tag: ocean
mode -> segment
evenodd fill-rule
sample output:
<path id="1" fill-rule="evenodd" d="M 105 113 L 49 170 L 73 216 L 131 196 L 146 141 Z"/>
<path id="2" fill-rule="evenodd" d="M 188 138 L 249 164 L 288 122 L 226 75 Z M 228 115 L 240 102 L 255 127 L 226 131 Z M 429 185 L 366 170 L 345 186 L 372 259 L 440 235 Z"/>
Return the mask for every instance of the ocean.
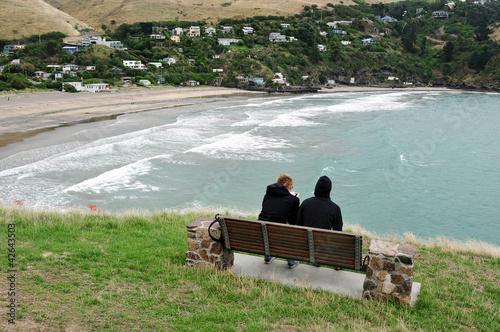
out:
<path id="1" fill-rule="evenodd" d="M 316 180 L 324 174 L 333 181 L 332 198 L 341 208 L 345 223 L 358 224 L 369 231 L 379 234 L 411 232 L 418 237 L 431 238 L 441 236 L 461 240 L 474 239 L 500 245 L 499 211 L 500 193 L 500 94 L 451 91 L 387 91 L 375 92 L 254 96 L 219 98 L 203 104 L 122 115 L 110 120 L 61 127 L 0 149 L 0 201 L 8 205 L 21 200 L 25 206 L 57 209 L 86 208 L 89 203 L 104 211 L 119 212 L 134 209 L 157 211 L 204 209 L 258 215 L 266 186 L 275 181 L 280 173 L 290 173 L 294 179 L 294 190 L 300 193 L 301 200 L 312 196 Z"/>

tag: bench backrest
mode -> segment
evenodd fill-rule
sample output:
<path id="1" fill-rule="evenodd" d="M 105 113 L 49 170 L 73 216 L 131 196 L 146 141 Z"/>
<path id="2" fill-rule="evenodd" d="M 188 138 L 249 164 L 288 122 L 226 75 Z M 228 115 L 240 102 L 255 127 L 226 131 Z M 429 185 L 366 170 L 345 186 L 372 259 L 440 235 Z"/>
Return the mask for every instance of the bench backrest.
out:
<path id="1" fill-rule="evenodd" d="M 277 257 L 293 259 L 301 261 L 357 270 L 362 269 L 362 236 L 357 234 L 284 224 L 262 221 L 251 220 L 225 216 L 218 216 L 225 248 L 232 250 Z"/>

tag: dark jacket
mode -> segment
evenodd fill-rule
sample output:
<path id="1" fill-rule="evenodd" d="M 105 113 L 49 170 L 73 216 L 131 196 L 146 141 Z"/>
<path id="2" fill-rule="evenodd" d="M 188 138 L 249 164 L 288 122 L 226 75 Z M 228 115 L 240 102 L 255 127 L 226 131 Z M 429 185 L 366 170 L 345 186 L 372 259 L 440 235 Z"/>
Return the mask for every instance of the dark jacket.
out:
<path id="1" fill-rule="evenodd" d="M 300 203 L 299 198 L 291 194 L 286 187 L 279 183 L 273 183 L 267 187 L 265 196 L 264 196 L 262 204 L 262 210 L 258 218 L 259 220 L 283 223 L 287 223 L 294 225 L 296 224 L 298 207 Z"/>
<path id="2" fill-rule="evenodd" d="M 314 193 L 315 196 L 304 200 L 299 209 L 298 214 L 297 225 L 326 229 L 331 229 L 339 231 L 342 231 L 343 223 L 340 206 L 331 201 L 330 196 L 332 185 L 331 180 L 326 176 L 322 176 L 317 182 Z"/>

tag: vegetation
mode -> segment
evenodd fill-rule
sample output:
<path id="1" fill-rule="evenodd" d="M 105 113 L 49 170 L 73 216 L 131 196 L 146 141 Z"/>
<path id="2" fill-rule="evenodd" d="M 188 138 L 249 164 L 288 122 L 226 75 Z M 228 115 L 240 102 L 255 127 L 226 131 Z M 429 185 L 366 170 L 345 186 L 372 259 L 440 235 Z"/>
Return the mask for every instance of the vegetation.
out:
<path id="1" fill-rule="evenodd" d="M 417 252 L 414 281 L 422 284 L 416 307 L 403 307 L 396 303 L 383 303 L 346 297 L 322 291 L 292 288 L 276 283 L 236 276 L 230 272 L 222 272 L 209 269 L 188 269 L 184 267 L 187 244 L 186 225 L 201 214 L 193 213 L 181 215 L 171 213 L 111 215 L 89 205 L 91 213 L 71 212 L 63 214 L 48 212 L 37 212 L 16 208 L 0 208 L 0 218 L 4 231 L 0 233 L 0 241 L 7 246 L 7 234 L 15 233 L 15 261 L 4 260 L 3 271 L 9 270 L 8 263 L 14 263 L 17 270 L 16 289 L 16 325 L 9 326 L 4 316 L 0 322 L 0 329 L 24 331 L 31 330 L 79 330 L 100 331 L 104 330 L 177 331 L 258 331 L 279 330 L 314 331 L 471 331 L 498 331 L 500 260 L 497 249 L 495 257 L 483 253 L 473 254 L 457 250 L 449 251 L 417 244 Z M 4 290 L 0 298 L 5 305 L 9 298 Z"/>
<path id="2" fill-rule="evenodd" d="M 311 85 L 324 84 L 330 80 L 347 84 L 353 77 L 358 85 L 401 85 L 406 82 L 416 85 L 428 85 L 438 80 L 454 87 L 500 88 L 500 45 L 489 37 L 500 20 L 500 2 L 488 2 L 483 5 L 459 1 L 452 10 L 442 1 L 430 2 L 421 0 L 370 5 L 362 1 L 353 6 L 335 5 L 304 7 L 303 13 L 292 16 L 257 16 L 241 19 L 222 19 L 217 26 L 217 34 L 212 37 L 204 34 L 204 28 L 212 25 L 204 21 L 171 21 L 122 24 L 113 31 L 106 29 L 108 40 L 122 40 L 127 50 L 117 50 L 95 45 L 81 48 L 81 52 L 73 55 L 61 51 L 63 34 L 54 33 L 28 38 L 26 47 L 7 59 L 0 80 L 0 90 L 49 87 L 46 83 L 31 79 L 21 85 L 5 73 L 32 77 L 36 70 L 46 70 L 46 65 L 71 63 L 83 66 L 96 66 L 96 71 L 79 71 L 77 79 L 98 79 L 111 84 L 119 84 L 124 76 L 132 77 L 132 84 L 146 78 L 154 83 L 181 85 L 193 79 L 201 83 L 234 87 L 243 85 L 236 78 L 240 76 L 260 77 L 271 86 L 274 73 L 282 73 L 291 85 Z M 178 26 L 187 29 L 191 26 L 201 26 L 202 37 L 180 36 L 180 42 L 170 41 L 170 31 Z M 123 65 L 123 60 L 139 60 L 146 64 L 150 62 L 163 62 L 163 68 L 148 66 L 146 70 L 131 69 Z M 268 40 L 271 32 L 278 32 L 287 36 L 290 42 L 274 43 Z M 326 23 L 334 21 L 353 21 L 336 28 L 348 34 L 335 34 Z M 216 38 L 231 37 L 241 40 L 237 45 L 220 46 Z M 431 13 L 437 10 L 449 11 L 449 19 L 434 19 Z M 222 33 L 221 25 L 231 25 L 235 29 L 232 36 Z M 385 24 L 378 18 L 386 16 L 394 17 L 398 22 Z M 248 26 L 254 27 L 254 34 L 244 34 L 242 28 Z M 150 39 L 151 32 L 164 35 L 165 39 Z M 15 66 L 8 63 L 15 58 L 21 59 L 21 66 Z M 166 58 L 175 58 L 177 63 L 169 65 L 162 61 Z M 373 38 L 374 44 L 362 44 L 364 38 Z M 318 44 L 327 46 L 325 52 L 319 51 Z M 76 80 L 66 76 L 63 81 Z M 0 41 L 1 47 L 10 41 Z M 391 76 L 398 79 L 388 81 Z"/>

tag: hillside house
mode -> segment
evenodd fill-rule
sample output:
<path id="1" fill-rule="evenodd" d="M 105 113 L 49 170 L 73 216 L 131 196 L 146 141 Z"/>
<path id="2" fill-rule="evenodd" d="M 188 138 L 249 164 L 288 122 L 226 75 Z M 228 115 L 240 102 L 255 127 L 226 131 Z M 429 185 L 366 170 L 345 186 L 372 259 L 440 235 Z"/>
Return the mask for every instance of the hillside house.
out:
<path id="1" fill-rule="evenodd" d="M 327 50 L 327 46 L 326 46 L 322 44 L 318 44 L 317 47 L 320 52 L 326 52 Z"/>
<path id="2" fill-rule="evenodd" d="M 50 77 L 50 73 L 49 73 L 42 71 L 37 71 L 33 74 L 35 74 L 35 78 L 42 79 L 49 79 Z"/>
<path id="3" fill-rule="evenodd" d="M 243 27 L 242 30 L 245 35 L 252 34 L 254 33 L 254 28 L 252 27 Z"/>
<path id="4" fill-rule="evenodd" d="M 286 23 L 282 23 L 281 26 L 282 30 L 283 29 L 291 28 L 291 24 Z"/>
<path id="5" fill-rule="evenodd" d="M 172 29 L 171 34 L 172 35 L 179 36 L 184 34 L 184 29 L 179 27 Z"/>
<path id="6" fill-rule="evenodd" d="M 190 37 L 200 37 L 201 33 L 200 27 L 198 26 L 191 26 L 189 30 L 188 31 L 187 35 Z"/>
<path id="7" fill-rule="evenodd" d="M 94 66 L 86 66 L 86 69 L 84 70 L 89 71 L 95 71 L 96 69 L 96 67 Z"/>
<path id="8" fill-rule="evenodd" d="M 123 64 L 126 68 L 127 67 L 134 69 L 146 69 L 146 66 L 139 60 L 140 61 L 128 60 L 123 60 Z"/>
<path id="9" fill-rule="evenodd" d="M 240 39 L 230 38 L 218 38 L 218 43 L 219 45 L 228 46 L 232 45 L 237 44 L 239 43 Z"/>
<path id="10" fill-rule="evenodd" d="M 62 52 L 67 52 L 72 55 L 79 52 L 79 50 L 78 46 L 63 46 L 62 48 Z"/>
<path id="11" fill-rule="evenodd" d="M 329 27 L 336 29 L 338 25 L 348 25 L 352 24 L 352 21 L 334 21 L 332 22 L 328 22 L 327 25 Z"/>
<path id="12" fill-rule="evenodd" d="M 167 62 L 168 65 L 172 65 L 176 63 L 176 59 L 175 58 L 167 57 L 168 58 L 163 58 L 162 60 L 163 62 Z"/>
<path id="13" fill-rule="evenodd" d="M 332 34 L 337 35 L 347 35 L 348 33 L 346 31 L 342 30 L 335 29 L 331 31 Z"/>
<path id="14" fill-rule="evenodd" d="M 286 80 L 282 73 L 276 73 L 275 72 L 274 77 L 272 80 L 273 83 L 281 85 L 285 85 L 286 84 Z"/>
<path id="15" fill-rule="evenodd" d="M 286 36 L 281 34 L 282 33 L 275 32 L 273 32 L 269 34 L 269 41 L 276 43 L 277 42 L 287 42 Z"/>
<path id="16" fill-rule="evenodd" d="M 75 64 L 64 64 L 62 68 L 63 72 L 75 71 L 79 70 L 79 66 Z"/>
<path id="17" fill-rule="evenodd" d="M 221 26 L 222 33 L 228 34 L 232 34 L 234 31 L 233 27 L 231 26 Z"/>
<path id="18" fill-rule="evenodd" d="M 17 51 L 24 48 L 26 46 L 24 45 L 16 45 L 12 44 L 14 45 L 5 45 L 3 50 L 3 54 L 10 55 L 14 54 Z"/>
<path id="19" fill-rule="evenodd" d="M 375 43 L 374 41 L 373 38 L 364 38 L 366 39 L 362 39 L 363 46 L 364 45 L 376 44 Z"/>
<path id="20" fill-rule="evenodd" d="M 212 36 L 216 34 L 217 32 L 215 28 L 210 26 L 211 27 L 205 27 L 205 34 L 209 35 L 207 36 Z"/>
<path id="21" fill-rule="evenodd" d="M 437 19 L 448 19 L 449 16 L 447 11 L 435 11 L 433 12 L 432 13 L 432 18 Z"/>
<path id="22" fill-rule="evenodd" d="M 158 40 L 162 40 L 166 39 L 166 36 L 162 34 L 153 34 L 149 35 L 150 39 Z"/>
<path id="23" fill-rule="evenodd" d="M 163 66 L 163 64 L 159 62 L 149 62 L 148 65 L 152 65 L 156 67 L 157 68 L 162 68 Z"/>
<path id="24" fill-rule="evenodd" d="M 146 79 L 142 79 L 137 83 L 147 86 L 152 84 L 151 81 L 150 81 Z"/>
<path id="25" fill-rule="evenodd" d="M 20 66 L 20 59 L 14 59 L 11 61 L 11 65 L 14 66 Z"/>
<path id="26" fill-rule="evenodd" d="M 113 49 L 122 50 L 124 47 L 121 41 L 107 41 L 106 38 L 100 37 L 92 37 L 90 40 L 91 44 L 96 45 L 100 45 L 109 47 Z"/>
<path id="27" fill-rule="evenodd" d="M 345 46 L 351 45 L 351 41 L 341 41 L 341 44 Z"/>
<path id="28" fill-rule="evenodd" d="M 180 37 L 177 35 L 171 35 L 170 38 L 173 42 L 179 43 L 180 41 Z"/>

